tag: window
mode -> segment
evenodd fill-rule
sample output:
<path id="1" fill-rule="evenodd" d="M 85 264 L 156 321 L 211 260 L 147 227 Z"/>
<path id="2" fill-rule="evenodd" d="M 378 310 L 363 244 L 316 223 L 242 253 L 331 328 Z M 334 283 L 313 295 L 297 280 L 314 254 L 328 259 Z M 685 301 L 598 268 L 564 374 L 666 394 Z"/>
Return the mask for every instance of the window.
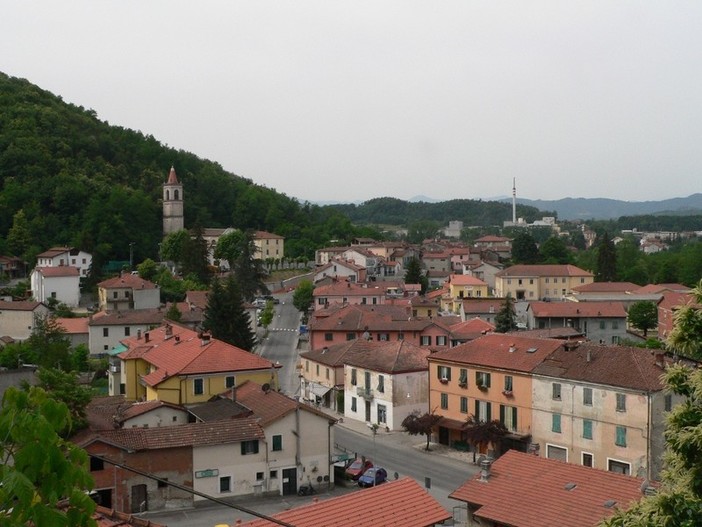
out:
<path id="1" fill-rule="evenodd" d="M 616 431 L 615 446 L 625 447 L 627 446 L 626 435 L 626 427 L 622 426 L 616 426 Z"/>
<path id="2" fill-rule="evenodd" d="M 277 479 L 278 477 L 278 471 L 276 470 L 271 470 L 269 473 L 269 478 L 272 479 Z"/>
<path id="3" fill-rule="evenodd" d="M 583 420 L 583 426 L 582 437 L 585 439 L 592 439 L 592 426 L 593 424 L 591 420 Z"/>
<path id="4" fill-rule="evenodd" d="M 445 346 L 447 342 L 447 337 L 445 336 L 437 336 L 436 339 L 436 345 L 439 346 Z"/>
<path id="5" fill-rule="evenodd" d="M 466 397 L 460 397 L 460 412 L 463 413 L 468 413 L 468 398 Z"/>
<path id="6" fill-rule="evenodd" d="M 357 412 L 357 399 L 356 397 L 352 397 L 351 400 L 351 411 L 353 412 Z"/>
<path id="7" fill-rule="evenodd" d="M 593 402 L 592 396 L 593 394 L 592 389 L 584 386 L 583 391 L 583 405 L 590 406 L 592 406 Z"/>
<path id="8" fill-rule="evenodd" d="M 235 377 L 233 376 L 226 376 L 225 379 L 225 388 L 233 388 L 235 385 Z"/>
<path id="9" fill-rule="evenodd" d="M 512 392 L 513 388 L 513 377 L 508 375 L 504 377 L 504 390 L 507 392 Z"/>
<path id="10" fill-rule="evenodd" d="M 621 412 L 626 412 L 626 396 L 625 394 L 617 393 L 616 396 L 616 411 Z"/>
<path id="11" fill-rule="evenodd" d="M 491 421 L 491 403 L 485 401 L 475 400 L 475 418 L 483 422 L 487 422 Z"/>
<path id="12" fill-rule="evenodd" d="M 168 479 L 166 478 L 163 479 L 165 480 L 158 480 L 157 484 L 157 488 L 167 488 L 168 486 Z"/>
<path id="13" fill-rule="evenodd" d="M 371 376 L 370 372 L 366 371 L 364 374 L 364 385 L 366 390 L 370 390 L 371 388 Z"/>
<path id="14" fill-rule="evenodd" d="M 588 467 L 593 467 L 593 456 L 592 454 L 583 452 L 582 455 L 582 465 Z"/>
<path id="15" fill-rule="evenodd" d="M 440 380 L 444 380 L 450 381 L 451 379 L 451 368 L 447 366 L 438 366 L 437 371 L 437 375 Z"/>
<path id="16" fill-rule="evenodd" d="M 324 337 L 325 341 L 333 341 L 333 334 L 330 332 L 328 332 L 324 334 Z"/>
<path id="17" fill-rule="evenodd" d="M 273 435 L 272 438 L 272 451 L 282 451 L 282 435 Z"/>
<path id="18" fill-rule="evenodd" d="M 378 336 L 378 341 L 388 341 L 389 339 L 389 334 L 387 333 L 379 333 Z"/>
<path id="19" fill-rule="evenodd" d="M 256 472 L 256 480 L 258 481 L 262 481 L 264 478 L 264 472 Z"/>
<path id="20" fill-rule="evenodd" d="M 599 329 L 603 330 L 606 329 L 605 322 L 604 320 L 600 320 L 599 323 Z"/>
<path id="21" fill-rule="evenodd" d="M 552 432 L 557 433 L 561 433 L 561 414 L 552 414 Z"/>
<path id="22" fill-rule="evenodd" d="M 259 444 L 258 440 L 250 440 L 241 442 L 241 455 L 258 454 L 259 450 Z"/>
<path id="23" fill-rule="evenodd" d="M 619 325 L 618 321 L 614 320 L 616 321 L 612 321 L 612 329 L 615 330 L 619 329 Z"/>
<path id="24" fill-rule="evenodd" d="M 441 409 L 448 409 L 448 394 L 446 393 L 441 393 Z"/>
<path id="25" fill-rule="evenodd" d="M 124 296 L 125 298 L 129 298 L 130 296 L 130 292 L 128 291 L 123 292 L 125 293 Z"/>
<path id="26" fill-rule="evenodd" d="M 398 335 L 398 341 L 403 341 L 404 339 L 404 334 L 403 332 L 399 332 Z"/>
<path id="27" fill-rule="evenodd" d="M 387 410 L 385 405 L 378 404 L 377 408 L 378 416 L 378 423 L 381 424 L 386 424 L 387 422 Z"/>
<path id="28" fill-rule="evenodd" d="M 113 298 L 116 299 L 118 298 L 118 291 L 114 291 L 113 294 Z"/>
<path id="29" fill-rule="evenodd" d="M 467 387 L 468 382 L 467 377 L 468 379 L 468 370 L 463 368 L 460 369 L 459 381 L 459 385 L 463 387 Z"/>
<path id="30" fill-rule="evenodd" d="M 325 368 L 325 375 L 326 379 L 330 379 L 330 372 L 329 368 Z"/>
<path id="31" fill-rule="evenodd" d="M 109 337 L 109 328 L 105 327 L 104 329 L 103 327 L 103 337 Z"/>
<path id="32" fill-rule="evenodd" d="M 609 459 L 608 462 L 608 470 L 612 472 L 626 475 L 630 475 L 630 464 L 628 463 L 618 461 Z"/>
<path id="33" fill-rule="evenodd" d="M 424 346 L 428 346 L 431 345 L 431 336 L 421 336 L 420 339 L 420 345 Z"/>
<path id="34" fill-rule="evenodd" d="M 91 472 L 104 470 L 104 464 L 103 460 L 92 456 L 90 456 L 90 470 Z"/>
<path id="35" fill-rule="evenodd" d="M 500 405 L 500 422 L 510 431 L 516 431 L 517 427 L 517 408 L 512 406 Z"/>
<path id="36" fill-rule="evenodd" d="M 672 395 L 667 393 L 664 397 L 664 411 L 668 412 L 672 410 Z"/>
<path id="37" fill-rule="evenodd" d="M 559 461 L 567 462 L 568 454 L 568 450 L 565 448 L 549 444 L 547 447 L 547 458 L 552 459 L 561 460 Z"/>
<path id="38" fill-rule="evenodd" d="M 357 384 L 357 370 L 354 368 L 352 368 L 351 371 L 351 385 L 356 386 Z"/>
<path id="39" fill-rule="evenodd" d="M 318 364 L 316 364 L 316 376 L 319 376 L 320 372 L 320 365 Z"/>
<path id="40" fill-rule="evenodd" d="M 204 380 L 201 378 L 195 378 L 193 381 L 193 390 L 195 395 L 202 395 L 204 392 Z"/>
<path id="41" fill-rule="evenodd" d="M 557 400 L 561 400 L 561 384 L 557 383 L 552 383 L 552 399 Z"/>
<path id="42" fill-rule="evenodd" d="M 355 340 L 356 336 L 355 333 L 354 333 L 351 332 L 346 334 L 346 340 L 349 341 Z"/>
<path id="43" fill-rule="evenodd" d="M 384 375 L 379 375 L 378 380 L 378 386 L 377 388 L 378 392 L 383 393 L 384 393 Z"/>
<path id="44" fill-rule="evenodd" d="M 128 327 L 125 327 L 124 330 L 124 335 L 126 336 L 130 336 L 130 329 L 132 328 Z"/>
<path id="45" fill-rule="evenodd" d="M 476 385 L 480 388 L 489 388 L 491 384 L 491 374 L 486 372 L 476 372 Z"/>
<path id="46" fill-rule="evenodd" d="M 231 492 L 231 476 L 227 476 L 223 477 L 220 477 L 219 482 L 219 487 L 220 493 L 224 493 Z"/>

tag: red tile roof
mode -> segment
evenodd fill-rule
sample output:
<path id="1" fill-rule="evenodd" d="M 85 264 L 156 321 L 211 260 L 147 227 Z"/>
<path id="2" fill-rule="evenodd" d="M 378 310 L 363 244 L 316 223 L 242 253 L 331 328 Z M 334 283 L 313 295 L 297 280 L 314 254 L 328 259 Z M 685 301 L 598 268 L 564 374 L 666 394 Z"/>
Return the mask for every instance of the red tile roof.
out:
<path id="1" fill-rule="evenodd" d="M 37 255 L 37 258 L 53 258 L 57 256 L 62 254 L 67 253 L 73 249 L 67 246 L 65 247 L 53 247 Z"/>
<path id="2" fill-rule="evenodd" d="M 96 441 L 101 441 L 125 449 L 136 451 L 193 446 L 193 447 L 234 443 L 250 440 L 261 440 L 266 438 L 263 429 L 256 418 L 247 416 L 233 419 L 149 428 L 131 428 L 97 431 L 82 440 L 79 446 L 84 447 Z"/>
<path id="3" fill-rule="evenodd" d="M 504 304 L 504 299 L 499 298 L 491 299 L 485 299 L 463 298 L 463 311 L 467 314 L 474 314 L 478 313 L 487 314 L 497 314 Z"/>
<path id="4" fill-rule="evenodd" d="M 429 357 L 429 362 L 440 361 L 446 361 L 470 365 L 504 369 L 523 372 L 530 372 L 552 353 L 563 345 L 563 341 L 552 339 L 525 338 L 514 334 L 502 334 L 496 333 L 486 335 L 474 340 L 449 349 L 436 352 Z"/>
<path id="5" fill-rule="evenodd" d="M 634 292 L 637 294 L 662 293 L 668 291 L 683 293 L 690 291 L 689 287 L 679 284 L 650 284 L 639 288 Z"/>
<path id="6" fill-rule="evenodd" d="M 629 282 L 591 282 L 593 283 L 577 286 L 572 288 L 572 291 L 580 293 L 630 293 L 640 288 L 639 285 Z"/>
<path id="7" fill-rule="evenodd" d="M 253 236 L 254 240 L 261 239 L 283 239 L 283 236 L 282 236 L 272 233 L 264 231 L 254 231 Z"/>
<path id="8" fill-rule="evenodd" d="M 311 331 L 363 331 L 367 328 L 370 331 L 422 331 L 432 324 L 438 324 L 437 320 L 432 320 L 428 318 L 416 318 L 410 316 L 411 312 L 407 304 L 406 306 L 400 305 L 355 305 L 333 306 L 329 308 L 316 310 L 311 318 L 309 326 Z"/>
<path id="9" fill-rule="evenodd" d="M 172 165 L 169 174 L 166 185 L 176 185 L 178 184 L 178 180 L 175 169 Z"/>
<path id="10" fill-rule="evenodd" d="M 143 279 L 137 275 L 127 273 L 103 281 L 98 284 L 98 287 L 106 289 L 124 288 L 128 288 L 136 290 L 141 289 L 153 289 L 157 287 L 154 283 Z"/>
<path id="11" fill-rule="evenodd" d="M 564 317 L 575 318 L 586 317 L 590 318 L 594 317 L 605 318 L 626 318 L 627 314 L 622 302 L 617 301 L 611 302 L 546 302 L 537 301 L 529 303 L 528 309 L 532 311 L 534 316 L 538 318 L 551 317 Z"/>
<path id="12" fill-rule="evenodd" d="M 450 283 L 455 286 L 488 286 L 485 282 L 471 275 L 457 274 L 450 274 L 449 279 Z"/>
<path id="13" fill-rule="evenodd" d="M 60 327 L 62 327 L 68 335 L 75 334 L 87 334 L 89 330 L 88 326 L 89 320 L 87 317 L 78 317 L 74 318 L 56 318 L 56 321 Z"/>
<path id="14" fill-rule="evenodd" d="M 492 464 L 487 482 L 480 481 L 480 474 L 469 480 L 448 497 L 480 507 L 474 515 L 499 524 L 519 527 L 593 527 L 619 509 L 625 509 L 642 497 L 641 486 L 645 483 L 643 479 L 567 463 L 510 450 Z M 612 499 L 614 506 L 605 506 Z"/>
<path id="15" fill-rule="evenodd" d="M 471 338 L 475 338 L 480 335 L 489 332 L 494 331 L 495 327 L 493 324 L 485 321 L 478 317 L 476 317 L 451 326 L 451 336 L 457 338 L 467 337 Z"/>
<path id="16" fill-rule="evenodd" d="M 378 372 L 393 374 L 427 371 L 428 367 L 427 357 L 432 353 L 428 347 L 421 347 L 406 341 L 367 341 L 363 339 L 356 339 L 344 357 L 345 364 L 359 367 Z"/>
<path id="17" fill-rule="evenodd" d="M 593 277 L 593 274 L 570 264 L 563 265 L 557 264 L 539 264 L 535 265 L 523 264 L 519 264 L 507 268 L 495 274 L 498 277 L 522 277 L 526 276 L 561 277 Z"/>
<path id="18" fill-rule="evenodd" d="M 101 311 L 93 315 L 87 322 L 89 326 L 104 326 L 115 325 L 119 326 L 132 325 L 160 325 L 163 321 L 167 310 L 162 310 L 158 308 L 151 309 L 145 309 L 118 311 Z"/>
<path id="19" fill-rule="evenodd" d="M 43 304 L 41 302 L 29 301 L 0 301 L 0 310 L 27 311 L 33 311 Z"/>
<path id="20" fill-rule="evenodd" d="M 384 296 L 386 292 L 386 286 L 374 284 L 370 285 L 353 283 L 345 280 L 335 281 L 327 285 L 320 286 L 315 288 L 313 294 L 314 297 L 327 296 L 331 295 L 336 296 Z"/>
<path id="21" fill-rule="evenodd" d="M 661 379 L 665 369 L 658 365 L 656 355 L 649 349 L 625 346 L 604 346 L 587 342 L 567 351 L 563 348 L 558 349 L 533 370 L 532 374 L 594 383 L 644 391 L 658 391 L 664 388 Z M 665 364 L 672 364 L 671 358 L 665 358 Z"/>
<path id="22" fill-rule="evenodd" d="M 405 478 L 364 489 L 331 499 L 319 501 L 274 515 L 275 519 L 300 527 L 428 527 L 452 518 L 450 514 L 414 480 L 410 478 Z M 267 520 L 260 519 L 242 524 L 242 527 L 275 527 L 273 523 Z"/>
<path id="23" fill-rule="evenodd" d="M 38 267 L 34 270 L 40 273 L 46 277 L 71 277 L 75 276 L 78 277 L 80 273 L 78 267 L 66 266 L 59 266 L 55 267 Z"/>
<path id="24" fill-rule="evenodd" d="M 213 338 L 204 343 L 196 331 L 171 323 L 172 335 L 167 335 L 167 324 L 146 333 L 121 341 L 129 349 L 118 356 L 122 359 L 127 360 L 140 358 L 155 366 L 155 370 L 141 378 L 148 386 L 155 386 L 172 376 L 263 370 L 274 368 L 273 363 L 259 356 Z"/>

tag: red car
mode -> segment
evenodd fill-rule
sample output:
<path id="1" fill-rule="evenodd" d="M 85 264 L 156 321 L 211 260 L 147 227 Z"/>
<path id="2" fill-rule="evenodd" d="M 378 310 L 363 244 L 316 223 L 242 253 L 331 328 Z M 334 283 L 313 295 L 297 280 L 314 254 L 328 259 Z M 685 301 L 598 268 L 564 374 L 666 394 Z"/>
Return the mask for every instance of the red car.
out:
<path id="1" fill-rule="evenodd" d="M 366 470 L 373 467 L 373 463 L 369 459 L 356 458 L 346 469 L 345 474 L 347 478 L 357 482 L 360 476 L 364 474 Z"/>

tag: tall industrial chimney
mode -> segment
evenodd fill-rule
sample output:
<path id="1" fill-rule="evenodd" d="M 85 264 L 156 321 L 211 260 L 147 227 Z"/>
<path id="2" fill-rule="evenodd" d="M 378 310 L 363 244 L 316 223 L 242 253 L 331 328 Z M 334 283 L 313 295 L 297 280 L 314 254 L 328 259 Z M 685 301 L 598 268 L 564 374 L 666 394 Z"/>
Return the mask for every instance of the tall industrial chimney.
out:
<path id="1" fill-rule="evenodd" d="M 513 183 L 512 204 L 512 223 L 516 225 L 516 178 L 513 178 Z"/>

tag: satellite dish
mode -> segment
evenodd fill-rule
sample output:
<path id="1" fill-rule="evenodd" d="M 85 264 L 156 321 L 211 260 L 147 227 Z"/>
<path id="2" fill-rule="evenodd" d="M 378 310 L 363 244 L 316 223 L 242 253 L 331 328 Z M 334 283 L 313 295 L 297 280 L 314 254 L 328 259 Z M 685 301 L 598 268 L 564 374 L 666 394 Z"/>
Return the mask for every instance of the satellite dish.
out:
<path id="1" fill-rule="evenodd" d="M 270 392 L 270 384 L 268 383 L 264 383 L 262 386 L 262 390 L 267 393 L 269 390 Z"/>

